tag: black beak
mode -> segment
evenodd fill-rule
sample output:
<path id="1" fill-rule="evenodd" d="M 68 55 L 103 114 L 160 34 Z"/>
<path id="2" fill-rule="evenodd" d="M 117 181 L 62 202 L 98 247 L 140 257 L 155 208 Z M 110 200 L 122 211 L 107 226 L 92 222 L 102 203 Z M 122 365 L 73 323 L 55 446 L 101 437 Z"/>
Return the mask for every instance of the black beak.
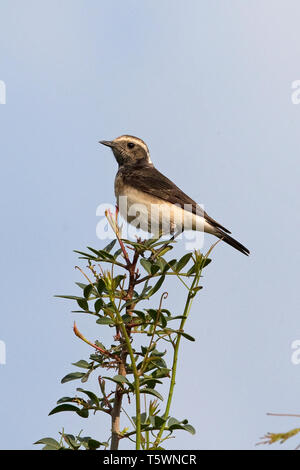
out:
<path id="1" fill-rule="evenodd" d="M 115 144 L 114 145 L 113 141 L 101 140 L 103 141 L 99 141 L 100 144 L 101 142 L 101 144 L 109 147 L 113 147 Z"/>

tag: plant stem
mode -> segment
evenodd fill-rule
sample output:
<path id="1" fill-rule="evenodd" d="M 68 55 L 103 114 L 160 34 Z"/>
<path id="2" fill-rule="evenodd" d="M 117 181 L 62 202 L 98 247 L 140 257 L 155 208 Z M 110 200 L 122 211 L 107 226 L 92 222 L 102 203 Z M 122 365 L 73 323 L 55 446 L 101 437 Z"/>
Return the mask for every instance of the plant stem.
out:
<path id="1" fill-rule="evenodd" d="M 121 386 L 117 385 L 116 387 L 114 403 L 113 409 L 111 413 L 112 419 L 112 432 L 111 445 L 110 450 L 117 450 L 119 445 L 120 433 L 120 415 L 123 395 Z M 118 369 L 118 374 L 125 376 L 126 374 L 126 353 L 122 351 L 121 358 L 121 362 Z"/>
<path id="2" fill-rule="evenodd" d="M 175 380 L 176 376 L 179 347 L 182 335 L 178 334 L 175 344 L 174 349 L 171 380 L 169 390 L 168 398 L 165 411 L 163 417 L 165 421 L 161 427 L 159 432 L 154 443 L 154 448 L 158 446 L 161 441 L 162 435 L 165 429 L 170 410 L 175 384 Z M 179 330 L 183 330 L 186 321 L 191 308 L 194 296 L 193 289 L 198 286 L 199 281 L 201 276 L 202 268 L 197 272 L 194 278 L 189 291 L 186 302 L 183 314 L 183 317 L 181 321 Z"/>
<path id="3" fill-rule="evenodd" d="M 121 330 L 126 344 L 127 350 L 130 356 L 132 369 L 134 377 L 134 386 L 136 398 L 136 450 L 140 450 L 141 438 L 141 418 L 140 413 L 141 415 L 140 400 L 140 385 L 139 376 L 134 355 L 133 350 L 131 346 L 130 337 L 127 332 L 126 328 L 122 320 L 122 318 L 119 312 L 116 312 L 118 319 L 120 323 Z M 126 369 L 124 375 L 126 375 Z"/>
<path id="4" fill-rule="evenodd" d="M 133 350 L 130 341 L 131 328 L 126 326 L 112 296 L 111 299 L 118 321 L 118 327 L 120 327 L 122 334 L 122 345 L 121 362 L 118 371 L 119 375 L 126 376 L 126 359 L 129 352 L 134 378 L 134 386 L 136 398 L 136 450 L 139 450 L 141 445 L 141 423 L 140 392 L 140 381 Z M 112 431 L 111 450 L 117 450 L 118 448 L 120 437 L 120 416 L 122 404 L 123 391 L 121 385 L 116 386 L 114 405 L 112 413 Z M 135 273 L 136 265 L 138 260 L 139 254 L 135 251 L 132 262 L 131 263 L 127 254 L 126 262 L 128 263 L 126 268 L 129 272 L 129 283 L 126 297 L 126 301 L 132 300 L 136 278 Z M 127 305 L 126 312 L 130 314 L 133 307 L 133 303 Z M 123 243 L 123 253 L 127 253 Z"/>

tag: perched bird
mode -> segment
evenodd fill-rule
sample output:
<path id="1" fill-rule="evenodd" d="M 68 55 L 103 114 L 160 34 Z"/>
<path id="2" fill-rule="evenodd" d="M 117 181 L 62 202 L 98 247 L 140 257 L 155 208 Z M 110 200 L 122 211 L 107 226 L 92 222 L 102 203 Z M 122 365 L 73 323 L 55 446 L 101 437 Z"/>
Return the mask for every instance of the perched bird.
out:
<path id="1" fill-rule="evenodd" d="M 217 237 L 246 255 L 250 254 L 248 249 L 229 235 L 231 232 L 211 217 L 192 199 L 181 190 L 170 180 L 156 169 L 151 160 L 149 150 L 145 142 L 137 137 L 127 135 L 123 135 L 111 141 L 102 140 L 98 142 L 111 148 L 119 167 L 115 180 L 115 193 L 121 214 L 129 223 L 133 223 L 136 218 L 136 212 L 133 208 L 138 208 L 140 225 L 142 229 L 152 233 L 171 233 L 176 235 L 187 229 L 204 231 Z M 124 204 L 120 204 L 122 197 L 126 197 L 127 203 L 124 210 Z M 161 207 L 160 212 L 156 211 L 154 207 Z M 162 227 L 167 224 L 167 229 Z"/>

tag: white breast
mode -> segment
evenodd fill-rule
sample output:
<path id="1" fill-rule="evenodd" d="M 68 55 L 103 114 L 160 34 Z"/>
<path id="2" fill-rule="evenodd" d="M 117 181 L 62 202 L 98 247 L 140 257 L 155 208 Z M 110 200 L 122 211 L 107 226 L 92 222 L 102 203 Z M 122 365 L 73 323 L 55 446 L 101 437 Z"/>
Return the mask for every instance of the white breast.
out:
<path id="1" fill-rule="evenodd" d="M 162 200 L 154 196 L 145 193 L 129 186 L 124 185 L 120 190 L 117 199 L 118 206 L 122 217 L 130 223 L 146 232 L 152 233 L 156 237 L 162 234 L 174 233 L 178 231 L 187 230 L 193 230 L 211 232 L 212 227 L 205 221 L 203 217 L 194 214 L 188 210 L 183 210 L 182 208 L 167 202 L 162 202 Z"/>

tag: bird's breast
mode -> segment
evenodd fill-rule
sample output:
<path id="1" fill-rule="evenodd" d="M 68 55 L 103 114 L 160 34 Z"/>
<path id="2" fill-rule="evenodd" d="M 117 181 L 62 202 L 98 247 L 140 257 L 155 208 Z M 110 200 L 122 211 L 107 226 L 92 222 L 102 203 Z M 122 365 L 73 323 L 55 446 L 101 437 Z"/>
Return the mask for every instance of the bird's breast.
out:
<path id="1" fill-rule="evenodd" d="M 145 231 L 156 235 L 159 233 L 174 233 L 174 231 L 181 231 L 184 225 L 186 229 L 195 229 L 198 218 L 201 223 L 201 230 L 203 230 L 203 218 L 199 218 L 191 212 L 185 211 L 182 208 L 170 203 L 139 189 L 138 188 L 138 181 L 136 187 L 126 184 L 120 174 L 115 178 L 115 193 L 120 213 L 124 219 L 128 222 Z"/>

